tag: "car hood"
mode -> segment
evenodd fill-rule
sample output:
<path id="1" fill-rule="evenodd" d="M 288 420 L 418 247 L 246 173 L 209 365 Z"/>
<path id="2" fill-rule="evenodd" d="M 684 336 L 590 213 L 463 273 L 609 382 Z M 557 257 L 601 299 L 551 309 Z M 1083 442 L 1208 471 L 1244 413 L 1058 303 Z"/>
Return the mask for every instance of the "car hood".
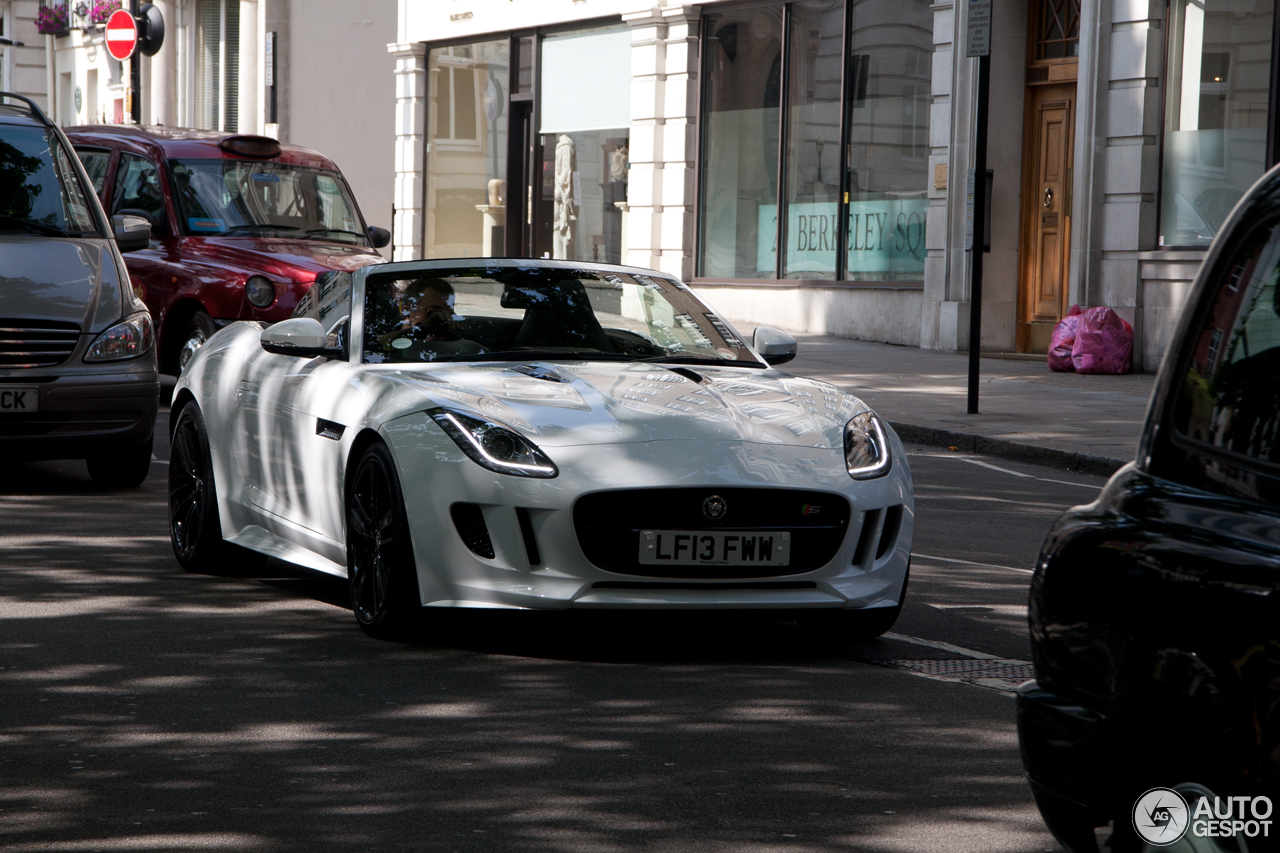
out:
<path id="1" fill-rule="evenodd" d="M 384 262 L 382 256 L 374 251 L 362 247 L 319 241 L 261 237 L 187 237 L 190 256 L 201 256 L 220 265 L 234 265 L 257 271 L 261 270 L 297 280 L 313 280 L 317 274 L 329 270 L 354 271 L 370 264 Z"/>
<path id="2" fill-rule="evenodd" d="M 532 436 L 543 447 L 670 440 L 727 440 L 834 449 L 843 447 L 843 427 L 851 417 L 868 409 L 860 399 L 825 383 L 796 377 L 774 370 L 693 367 L 673 369 L 655 365 L 604 363 L 537 363 L 523 364 L 436 366 L 395 371 L 391 375 L 438 405 L 493 418 Z"/>
<path id="3" fill-rule="evenodd" d="M 108 316 L 106 320 L 118 319 L 121 306 L 119 288 L 114 263 L 105 240 L 4 234 L 0 239 L 0 317 L 73 323 L 83 330 L 96 330 L 105 321 L 93 322 L 100 305 Z"/>

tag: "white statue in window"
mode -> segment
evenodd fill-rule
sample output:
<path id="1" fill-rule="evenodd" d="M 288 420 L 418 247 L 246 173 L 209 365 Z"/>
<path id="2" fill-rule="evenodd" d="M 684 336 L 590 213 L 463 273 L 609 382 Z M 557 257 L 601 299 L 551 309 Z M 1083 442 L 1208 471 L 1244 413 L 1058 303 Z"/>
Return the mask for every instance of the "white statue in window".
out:
<path id="1" fill-rule="evenodd" d="M 576 216 L 573 182 L 575 151 L 573 140 L 566 134 L 558 137 L 555 149 L 554 180 L 553 258 L 570 259 L 573 247 Z"/>

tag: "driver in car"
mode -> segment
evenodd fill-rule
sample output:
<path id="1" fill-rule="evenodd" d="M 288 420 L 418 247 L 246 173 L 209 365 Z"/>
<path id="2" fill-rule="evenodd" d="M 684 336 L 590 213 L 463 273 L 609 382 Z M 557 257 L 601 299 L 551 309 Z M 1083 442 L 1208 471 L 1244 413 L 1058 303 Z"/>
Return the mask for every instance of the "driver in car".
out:
<path id="1" fill-rule="evenodd" d="M 398 360 L 430 361 L 451 356 L 485 352 L 482 346 L 460 336 L 454 309 L 456 297 L 453 287 L 446 280 L 435 278 L 421 278 L 410 282 L 394 297 L 402 319 L 401 325 L 382 335 L 379 340 L 385 348 L 389 348 Z"/>

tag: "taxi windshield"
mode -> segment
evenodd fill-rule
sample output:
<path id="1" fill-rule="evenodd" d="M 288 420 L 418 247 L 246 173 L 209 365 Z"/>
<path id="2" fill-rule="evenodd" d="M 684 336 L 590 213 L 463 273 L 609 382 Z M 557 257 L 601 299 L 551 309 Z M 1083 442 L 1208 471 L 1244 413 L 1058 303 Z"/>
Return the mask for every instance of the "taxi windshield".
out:
<path id="1" fill-rule="evenodd" d="M 676 364 L 763 367 L 740 337 L 680 282 L 641 274 L 552 267 L 525 268 L 500 266 L 486 268 L 431 268 L 413 272 L 370 273 L 366 281 L 362 361 L 373 364 L 442 361 L 604 360 L 658 362 Z"/>
<path id="2" fill-rule="evenodd" d="M 215 160 L 172 160 L 171 167 L 178 200 L 180 224 L 185 234 L 193 236 L 280 236 L 370 246 L 357 206 L 340 176 L 332 171 L 273 162 L 220 159 Z"/>

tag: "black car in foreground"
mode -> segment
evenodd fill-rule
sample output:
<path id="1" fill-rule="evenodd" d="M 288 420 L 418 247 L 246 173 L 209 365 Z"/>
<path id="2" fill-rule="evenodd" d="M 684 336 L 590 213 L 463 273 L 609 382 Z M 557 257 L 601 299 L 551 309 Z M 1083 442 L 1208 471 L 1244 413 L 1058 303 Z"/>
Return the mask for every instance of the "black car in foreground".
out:
<path id="1" fill-rule="evenodd" d="M 1208 253 L 1166 355 L 1154 392 L 1137 460 L 1117 472 L 1094 503 L 1069 510 L 1052 529 L 1043 547 L 1031 588 L 1029 616 L 1036 678 L 1018 692 L 1017 713 L 1022 758 L 1040 811 L 1057 840 L 1073 853 L 1098 850 L 1094 828 L 1110 825 L 1111 850 L 1259 851 L 1280 847 L 1280 749 L 1280 173 L 1274 168 L 1242 199 Z"/>

